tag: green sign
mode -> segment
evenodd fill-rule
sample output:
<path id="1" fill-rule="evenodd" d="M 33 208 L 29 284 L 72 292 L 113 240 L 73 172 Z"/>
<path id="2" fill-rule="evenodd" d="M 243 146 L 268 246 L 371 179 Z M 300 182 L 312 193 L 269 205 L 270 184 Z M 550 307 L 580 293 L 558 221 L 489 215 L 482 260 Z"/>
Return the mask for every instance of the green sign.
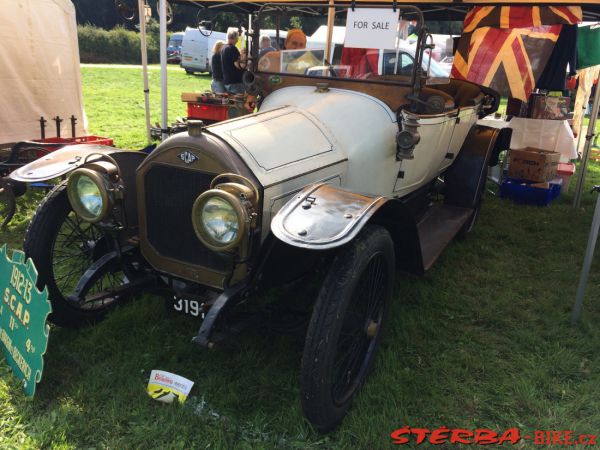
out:
<path id="1" fill-rule="evenodd" d="M 13 251 L 12 261 L 8 258 L 6 244 L 0 248 L 0 344 L 9 365 L 17 377 L 22 380 L 26 395 L 33 396 L 35 391 L 36 384 L 41 379 L 43 367 L 43 355 L 47 348 L 49 329 L 46 323 L 46 319 L 51 310 L 46 287 L 41 293 L 36 287 L 37 277 L 37 272 L 31 259 L 26 260 L 23 252 L 17 250 Z"/>
<path id="2" fill-rule="evenodd" d="M 271 75 L 268 80 L 271 85 L 276 85 L 281 84 L 282 80 L 280 76 L 278 75 Z"/>

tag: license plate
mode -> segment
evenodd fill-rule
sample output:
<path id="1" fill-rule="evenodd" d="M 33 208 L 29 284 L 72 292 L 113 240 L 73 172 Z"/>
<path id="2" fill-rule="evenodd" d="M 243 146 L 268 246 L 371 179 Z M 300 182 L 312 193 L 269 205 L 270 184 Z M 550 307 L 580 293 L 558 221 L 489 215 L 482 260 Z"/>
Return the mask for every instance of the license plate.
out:
<path id="1" fill-rule="evenodd" d="M 180 313 L 196 317 L 204 318 L 203 301 L 196 299 L 174 296 L 173 295 L 172 306 L 173 310 Z"/>

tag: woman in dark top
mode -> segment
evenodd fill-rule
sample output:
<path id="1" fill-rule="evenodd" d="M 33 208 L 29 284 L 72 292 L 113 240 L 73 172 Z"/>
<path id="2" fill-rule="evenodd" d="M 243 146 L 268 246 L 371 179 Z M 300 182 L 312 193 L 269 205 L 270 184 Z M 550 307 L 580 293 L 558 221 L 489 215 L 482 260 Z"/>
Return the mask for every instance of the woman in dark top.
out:
<path id="1" fill-rule="evenodd" d="M 226 91 L 223 80 L 223 73 L 221 55 L 221 51 L 225 43 L 224 41 L 218 40 L 214 45 L 212 50 L 213 54 L 211 60 L 212 75 L 211 90 L 215 93 L 225 93 Z"/>

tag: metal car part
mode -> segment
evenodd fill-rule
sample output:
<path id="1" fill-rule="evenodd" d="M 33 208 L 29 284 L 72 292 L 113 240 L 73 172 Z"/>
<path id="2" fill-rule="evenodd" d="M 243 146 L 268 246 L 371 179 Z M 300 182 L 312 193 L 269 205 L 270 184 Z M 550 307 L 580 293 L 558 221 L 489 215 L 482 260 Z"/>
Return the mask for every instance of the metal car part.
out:
<path id="1" fill-rule="evenodd" d="M 192 208 L 199 195 L 210 189 L 211 183 L 216 176 L 233 173 L 240 175 L 249 181 L 258 191 L 261 199 L 262 186 L 237 153 L 208 127 L 193 136 L 183 133 L 173 136 L 158 147 L 140 166 L 137 171 L 138 210 L 140 247 L 144 257 L 158 271 L 218 289 L 223 289 L 237 269 L 237 277 L 244 277 L 246 270 L 233 254 L 216 253 L 199 241 L 192 223 Z"/>
<path id="2" fill-rule="evenodd" d="M 358 194 L 325 184 L 319 184 L 315 186 L 309 186 L 281 209 L 273 219 L 271 223 L 271 230 L 280 240 L 294 246 L 312 249 L 328 249 L 338 247 L 352 240 L 377 209 L 389 200 L 379 196 L 370 196 Z"/>
<path id="3" fill-rule="evenodd" d="M 107 146 L 88 144 L 79 144 L 77 145 L 68 146 L 50 153 L 32 162 L 13 171 L 9 176 L 13 180 L 29 183 L 44 181 L 65 175 L 86 163 L 85 157 L 92 153 L 98 154 L 98 156 L 86 162 L 91 162 L 95 159 L 99 159 L 101 154 L 112 154 L 122 151 L 113 147 Z"/>
<path id="4" fill-rule="evenodd" d="M 239 191 L 237 196 L 227 189 L 217 188 L 206 191 L 198 196 L 192 207 L 192 222 L 196 235 L 205 246 L 214 251 L 220 252 L 224 252 L 238 247 L 241 242 L 248 231 L 250 219 L 250 214 L 243 204 L 240 195 L 244 195 L 244 186 L 238 185 L 243 189 L 236 189 L 232 186 L 229 186 L 230 190 Z M 237 220 L 237 230 L 234 237 L 228 242 L 223 243 L 215 240 L 209 233 L 203 218 L 204 209 L 207 203 L 214 198 L 221 199 L 222 201 L 231 206 L 235 213 Z"/>
<path id="5" fill-rule="evenodd" d="M 112 210 L 122 188 L 118 183 L 117 167 L 113 164 L 105 161 L 100 161 L 93 167 L 81 167 L 73 171 L 69 176 L 67 187 L 67 191 L 70 203 L 74 211 L 83 219 L 91 223 L 96 223 L 105 219 Z M 92 214 L 83 204 L 78 191 L 79 180 L 86 176 L 97 188 L 102 201 L 100 213 L 96 214 Z"/>

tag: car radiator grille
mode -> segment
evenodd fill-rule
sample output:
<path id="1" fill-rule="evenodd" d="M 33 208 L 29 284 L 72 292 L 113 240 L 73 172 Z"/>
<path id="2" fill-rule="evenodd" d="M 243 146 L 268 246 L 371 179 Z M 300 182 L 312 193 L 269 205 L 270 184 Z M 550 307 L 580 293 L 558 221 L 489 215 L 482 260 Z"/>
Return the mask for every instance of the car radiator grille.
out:
<path id="1" fill-rule="evenodd" d="M 206 248 L 198 239 L 193 229 L 191 218 L 192 206 L 199 194 L 209 189 L 210 182 L 216 175 L 202 172 L 182 169 L 161 164 L 155 164 L 145 175 L 145 203 L 147 239 L 157 252 L 163 256 L 194 265 L 204 266 L 216 270 L 223 271 L 227 269 L 228 263 L 223 257 Z"/>

